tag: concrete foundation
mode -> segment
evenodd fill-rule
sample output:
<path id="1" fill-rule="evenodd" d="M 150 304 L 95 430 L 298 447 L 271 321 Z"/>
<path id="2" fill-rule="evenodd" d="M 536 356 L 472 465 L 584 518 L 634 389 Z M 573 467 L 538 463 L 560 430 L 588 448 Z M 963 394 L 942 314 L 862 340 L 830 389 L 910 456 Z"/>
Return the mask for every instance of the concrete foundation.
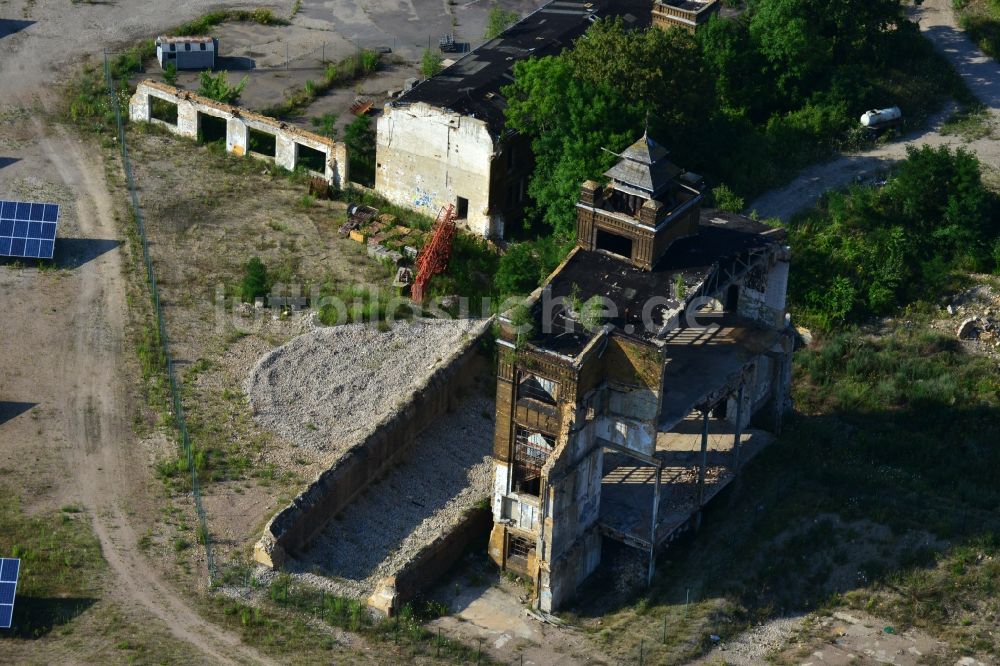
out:
<path id="1" fill-rule="evenodd" d="M 197 140 L 203 137 L 203 130 L 215 119 L 225 124 L 225 138 L 227 151 L 237 155 L 248 155 L 272 161 L 279 166 L 292 171 L 303 166 L 312 173 L 324 178 L 336 187 L 344 187 L 349 181 L 347 148 L 345 144 L 295 127 L 287 123 L 234 106 L 220 103 L 196 94 L 153 81 L 142 81 L 129 103 L 131 121 L 155 123 L 176 134 Z M 160 105 L 175 111 L 176 122 L 156 117 L 152 100 L 159 100 Z M 266 146 L 266 152 L 254 149 Z"/>

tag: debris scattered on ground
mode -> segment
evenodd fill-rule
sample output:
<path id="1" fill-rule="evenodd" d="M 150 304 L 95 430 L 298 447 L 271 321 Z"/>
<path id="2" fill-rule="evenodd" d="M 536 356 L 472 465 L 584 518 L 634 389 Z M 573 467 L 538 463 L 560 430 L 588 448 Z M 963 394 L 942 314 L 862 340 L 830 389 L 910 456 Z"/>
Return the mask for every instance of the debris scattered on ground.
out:
<path id="1" fill-rule="evenodd" d="M 943 313 L 949 318 L 935 322 L 935 327 L 941 330 L 950 329 L 968 351 L 1000 357 L 1000 292 L 986 276 L 973 276 L 984 281 L 943 300 Z M 960 324 L 955 324 L 953 319 L 959 319 Z"/>

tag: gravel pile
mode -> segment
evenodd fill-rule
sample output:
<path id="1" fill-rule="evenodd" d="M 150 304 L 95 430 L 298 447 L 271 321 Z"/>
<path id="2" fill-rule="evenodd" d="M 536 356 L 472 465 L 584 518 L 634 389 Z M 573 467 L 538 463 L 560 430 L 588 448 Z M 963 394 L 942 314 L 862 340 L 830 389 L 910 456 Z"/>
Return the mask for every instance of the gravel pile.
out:
<path id="1" fill-rule="evenodd" d="M 446 531 L 464 512 L 489 495 L 493 474 L 492 450 L 494 402 L 485 396 L 475 395 L 466 398 L 456 409 L 429 427 L 417 438 L 405 459 L 382 480 L 374 483 L 316 537 L 298 561 L 287 566 L 290 571 L 304 573 L 309 582 L 339 593 L 366 596 L 373 592 L 380 579 L 394 574 L 422 548 Z M 324 579 L 317 574 L 331 576 L 338 580 Z"/>
<path id="2" fill-rule="evenodd" d="M 354 324 L 313 330 L 268 353 L 256 363 L 244 385 L 255 420 L 263 427 L 273 431 L 295 445 L 336 457 L 362 438 L 388 414 L 405 402 L 439 364 L 462 347 L 474 330 L 482 325 L 481 320 L 417 320 L 397 323 L 384 332 L 369 324 Z"/>

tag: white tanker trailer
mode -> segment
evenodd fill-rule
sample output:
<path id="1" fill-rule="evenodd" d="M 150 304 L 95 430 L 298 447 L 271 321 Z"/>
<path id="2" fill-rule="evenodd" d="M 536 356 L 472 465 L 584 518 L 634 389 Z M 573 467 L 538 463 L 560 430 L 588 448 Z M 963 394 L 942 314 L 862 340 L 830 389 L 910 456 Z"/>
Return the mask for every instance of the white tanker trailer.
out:
<path id="1" fill-rule="evenodd" d="M 895 106 L 883 109 L 875 109 L 867 111 L 860 116 L 860 122 L 862 126 L 870 129 L 879 129 L 896 125 L 902 122 L 902 114 L 899 107 Z"/>

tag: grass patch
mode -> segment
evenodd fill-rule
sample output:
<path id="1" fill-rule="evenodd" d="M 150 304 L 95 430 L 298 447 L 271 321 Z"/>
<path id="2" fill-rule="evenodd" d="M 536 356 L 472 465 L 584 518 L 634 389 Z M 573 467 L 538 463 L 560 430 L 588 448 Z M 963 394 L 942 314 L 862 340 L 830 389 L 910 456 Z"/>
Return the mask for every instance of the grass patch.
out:
<path id="1" fill-rule="evenodd" d="M 955 135 L 967 142 L 989 137 L 993 131 L 994 125 L 991 114 L 981 103 L 973 106 L 967 106 L 956 111 L 942 124 L 941 133 L 945 135 Z"/>
<path id="2" fill-rule="evenodd" d="M 597 581 L 590 604 L 575 609 L 575 617 L 595 633 L 597 640 L 619 655 L 635 654 L 642 639 L 649 663 L 678 664 L 710 649 L 709 633 L 728 639 L 760 622 L 794 612 L 827 611 L 847 607 L 865 609 L 903 628 L 915 625 L 960 649 L 1000 655 L 999 638 L 983 630 L 995 613 L 1000 491 L 994 480 L 1000 457 L 993 435 L 1000 421 L 1000 378 L 991 359 L 963 354 L 954 340 L 926 330 L 926 322 L 914 316 L 915 323 L 876 339 L 856 331 L 841 332 L 818 347 L 796 353 L 794 396 L 799 413 L 787 423 L 781 437 L 748 465 L 740 483 L 707 508 L 703 532 L 680 542 L 661 557 L 653 587 L 639 599 L 624 597 L 617 605 L 604 602 L 608 592 Z"/>
<path id="3" fill-rule="evenodd" d="M 248 10 L 239 9 L 214 11 L 204 15 L 190 22 L 181 25 L 168 33 L 174 36 L 196 36 L 207 35 L 215 27 L 225 22 L 236 21 L 249 22 L 267 26 L 280 26 L 289 25 L 290 21 L 276 16 L 270 9 L 262 8 Z"/>
<path id="4" fill-rule="evenodd" d="M 271 106 L 263 108 L 260 112 L 264 115 L 282 119 L 301 114 L 309 107 L 316 98 L 335 88 L 364 78 L 374 73 L 378 68 L 382 55 L 375 51 L 363 49 L 358 53 L 350 56 L 336 63 L 328 63 L 320 81 L 307 80 L 303 86 L 294 88 L 285 99 Z"/>
<path id="5" fill-rule="evenodd" d="M 16 493 L 6 486 L 0 489 L 0 554 L 21 559 L 21 567 L 12 625 L 9 635 L 26 638 L 37 638 L 48 633 L 55 627 L 66 624 L 94 604 L 100 591 L 99 582 L 106 565 L 103 559 L 99 542 L 90 527 L 88 518 L 75 506 L 61 511 L 28 516 L 23 511 Z"/>
<path id="6" fill-rule="evenodd" d="M 1000 0 L 953 0 L 953 6 L 958 17 L 960 26 L 974 43 L 986 54 L 995 59 L 1000 58 Z"/>

